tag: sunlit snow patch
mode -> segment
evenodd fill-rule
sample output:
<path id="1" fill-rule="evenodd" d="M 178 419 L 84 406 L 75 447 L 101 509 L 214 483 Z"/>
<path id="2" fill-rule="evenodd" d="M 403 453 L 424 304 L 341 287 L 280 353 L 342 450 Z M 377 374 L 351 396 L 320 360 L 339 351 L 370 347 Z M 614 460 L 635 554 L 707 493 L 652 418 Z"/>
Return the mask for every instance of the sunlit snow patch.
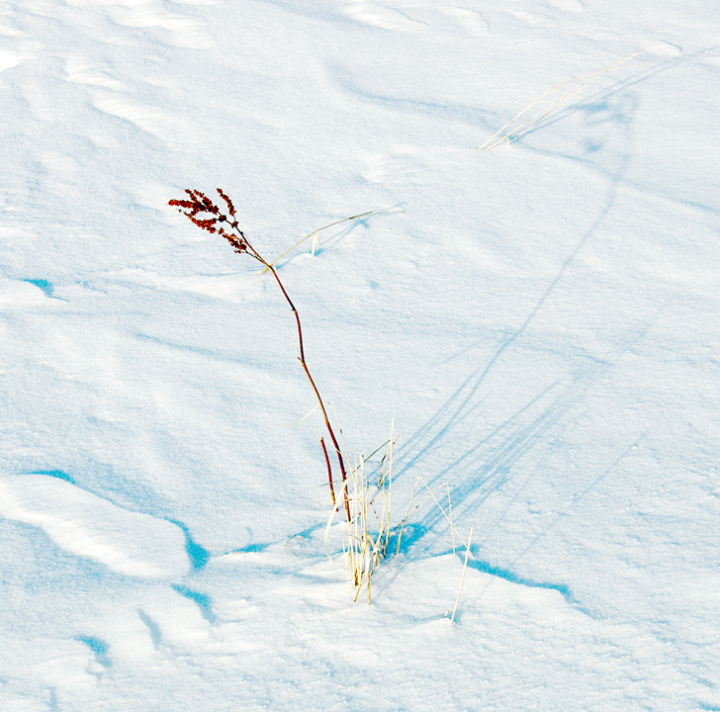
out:
<path id="1" fill-rule="evenodd" d="M 0 72 L 4 70 L 18 65 L 23 56 L 15 53 L 4 49 L 0 49 Z"/>
<path id="2" fill-rule="evenodd" d="M 183 575 L 190 569 L 185 547 L 185 538 L 180 528 L 173 524 L 146 514 L 128 511 L 102 498 L 87 492 L 62 479 L 46 475 L 26 475 L 0 478 L 0 516 L 34 525 L 43 529 L 54 543 L 73 554 L 98 561 L 116 572 L 133 576 L 156 578 Z"/>
<path id="3" fill-rule="evenodd" d="M 50 296 L 43 287 L 50 284 L 42 280 L 33 280 L 29 279 L 21 280 L 0 279 L 0 306 L 4 310 L 8 309 L 23 308 L 34 305 L 45 305 L 48 296 Z"/>

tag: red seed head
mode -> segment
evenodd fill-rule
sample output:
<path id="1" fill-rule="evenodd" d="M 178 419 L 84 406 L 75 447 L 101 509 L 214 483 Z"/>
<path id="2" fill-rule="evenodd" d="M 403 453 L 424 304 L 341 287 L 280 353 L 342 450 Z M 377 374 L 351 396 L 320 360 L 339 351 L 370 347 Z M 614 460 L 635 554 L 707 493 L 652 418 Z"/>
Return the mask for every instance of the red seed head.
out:
<path id="1" fill-rule="evenodd" d="M 229 214 L 233 217 L 235 214 L 235 209 L 233 204 L 230 198 L 219 188 L 216 188 L 218 193 L 228 206 Z"/>
<path id="2" fill-rule="evenodd" d="M 219 207 L 201 191 L 197 190 L 185 189 L 188 199 L 183 200 L 173 199 L 169 201 L 169 205 L 176 208 L 196 225 L 202 229 L 214 234 L 218 233 L 229 242 L 236 252 L 240 254 L 248 251 L 248 243 L 237 222 L 234 218 L 236 212 L 232 200 L 218 187 L 218 193 L 227 206 L 231 219 L 220 211 Z M 226 223 L 236 234 L 227 233 L 219 223 Z"/>

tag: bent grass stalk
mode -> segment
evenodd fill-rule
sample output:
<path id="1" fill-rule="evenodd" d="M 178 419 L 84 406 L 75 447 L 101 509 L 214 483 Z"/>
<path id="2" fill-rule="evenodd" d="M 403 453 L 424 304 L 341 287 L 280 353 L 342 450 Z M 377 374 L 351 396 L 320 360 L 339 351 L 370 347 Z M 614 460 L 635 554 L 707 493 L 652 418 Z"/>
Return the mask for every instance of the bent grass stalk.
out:
<path id="1" fill-rule="evenodd" d="M 371 578 L 377 565 L 385 558 L 393 529 L 391 524 L 393 465 L 393 450 L 396 439 L 391 431 L 391 438 L 368 457 L 356 455 L 344 487 L 351 488 L 349 495 L 351 517 L 343 526 L 340 533 L 348 584 L 356 602 L 364 587 L 367 591 L 368 603 L 372 602 Z M 369 482 L 365 467 L 370 458 L 386 445 L 387 449 L 381 461 L 381 470 L 374 488 Z M 326 546 L 329 541 L 336 510 L 332 510 L 325 531 Z"/>
<path id="2" fill-rule="evenodd" d="M 263 274 L 276 265 L 278 261 L 301 245 L 308 239 L 313 238 L 311 251 L 314 256 L 319 246 L 319 238 L 318 233 L 322 231 L 341 224 L 352 221 L 375 215 L 388 215 L 403 211 L 395 211 L 391 209 L 378 209 L 351 216 L 331 223 L 319 228 L 303 237 L 272 261 L 262 272 Z"/>
<path id="3" fill-rule="evenodd" d="M 289 296 L 273 265 L 265 260 L 256 250 L 241 230 L 235 217 L 236 211 L 231 199 L 218 187 L 217 192 L 228 208 L 225 214 L 215 203 L 199 190 L 185 189 L 188 199 L 179 200 L 175 199 L 169 201 L 169 205 L 175 207 L 198 227 L 211 233 L 217 233 L 229 242 L 237 254 L 248 254 L 263 265 L 266 271 L 270 270 L 295 317 L 298 332 L 299 354 L 298 359 L 317 399 L 329 435 L 337 456 L 343 483 L 344 505 L 347 521 L 351 521 L 347 487 L 347 475 L 343 458 L 322 398 L 306 363 L 302 329 L 298 311 Z M 336 507 L 332 473 L 326 447 L 322 437 L 321 444 L 328 470 L 329 483 L 333 507 Z"/>
<path id="4" fill-rule="evenodd" d="M 348 582 L 357 600 L 363 588 L 366 587 L 368 604 L 372 602 L 371 589 L 371 577 L 376 567 L 386 555 L 391 529 L 392 465 L 394 439 L 391 432 L 388 449 L 383 459 L 383 463 L 374 494 L 370 497 L 370 486 L 365 473 L 365 459 L 362 455 L 352 470 L 349 480 L 353 488 L 351 503 L 351 518 L 343 544 Z"/>
<path id="5" fill-rule="evenodd" d="M 538 123 L 556 111 L 574 96 L 595 82 L 607 73 L 618 69 L 626 62 L 642 53 L 642 51 L 632 54 L 608 68 L 580 76 L 559 84 L 543 93 L 508 122 L 492 136 L 477 150 L 481 152 L 491 150 L 507 140 L 508 144 L 517 140 L 534 128 Z M 564 87 L 572 85 L 585 79 L 591 79 L 578 88 L 572 87 L 545 107 L 539 110 L 532 116 L 510 129 L 515 123 L 533 107 L 555 91 Z"/>

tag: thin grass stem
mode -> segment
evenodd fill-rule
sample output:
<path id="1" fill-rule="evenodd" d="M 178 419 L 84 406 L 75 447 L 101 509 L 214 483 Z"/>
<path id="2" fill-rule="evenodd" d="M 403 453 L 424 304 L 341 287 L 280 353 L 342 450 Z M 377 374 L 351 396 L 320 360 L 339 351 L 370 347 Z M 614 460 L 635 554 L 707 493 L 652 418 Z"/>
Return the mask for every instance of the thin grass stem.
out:
<path id="1" fill-rule="evenodd" d="M 448 506 L 452 537 L 453 555 L 457 554 L 456 553 L 455 538 L 455 528 L 453 524 L 452 515 L 452 506 L 450 492 L 449 483 L 450 482 L 446 483 L 447 488 Z"/>
<path id="2" fill-rule="evenodd" d="M 621 67 L 626 62 L 643 52 L 632 54 L 608 68 L 582 75 L 557 85 L 543 93 L 496 132 L 480 147 L 478 151 L 489 151 L 506 141 L 516 141 L 528 132 L 541 121 L 560 107 L 585 88 L 593 84 L 604 75 Z M 512 130 L 505 131 L 534 106 L 540 102 L 551 93 L 566 86 L 590 77 L 594 78 L 574 90 L 570 90 L 560 97 L 554 100 L 551 104 L 517 126 Z M 522 132 L 516 133 L 524 126 L 528 126 Z"/>
<path id="3" fill-rule="evenodd" d="M 470 550 L 470 546 L 472 538 L 473 530 L 471 527 L 468 539 L 462 575 L 460 585 L 456 599 L 455 605 L 452 614 L 451 619 L 451 623 L 454 623 L 454 621 L 458 606 L 462 590 L 464 583 Z"/>
<path id="4" fill-rule="evenodd" d="M 389 209 L 378 209 L 345 218 L 331 223 L 315 230 L 305 236 L 277 257 L 263 270 L 263 274 L 269 269 L 277 264 L 278 261 L 301 245 L 308 239 L 313 238 L 312 254 L 314 255 L 318 247 L 318 234 L 319 232 L 344 223 L 376 215 L 382 215 L 395 214 Z"/>

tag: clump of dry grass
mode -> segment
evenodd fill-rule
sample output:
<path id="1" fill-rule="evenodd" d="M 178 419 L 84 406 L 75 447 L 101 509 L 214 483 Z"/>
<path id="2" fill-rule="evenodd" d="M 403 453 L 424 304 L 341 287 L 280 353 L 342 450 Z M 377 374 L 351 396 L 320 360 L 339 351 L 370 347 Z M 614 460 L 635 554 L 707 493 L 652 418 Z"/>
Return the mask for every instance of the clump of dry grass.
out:
<path id="1" fill-rule="evenodd" d="M 393 529 L 391 521 L 392 505 L 393 453 L 396 440 L 391 427 L 391 433 L 388 441 L 367 458 L 362 455 L 355 457 L 354 465 L 350 467 L 346 484 L 350 515 L 340 532 L 348 582 L 355 601 L 364 587 L 367 591 L 368 603 L 371 603 L 371 577 L 376 567 L 386 556 Z M 374 454 L 385 448 L 376 482 L 370 483 L 366 469 L 366 464 Z M 326 541 L 328 541 L 336 510 L 333 509 L 326 528 Z"/>
<path id="2" fill-rule="evenodd" d="M 452 536 L 453 554 L 456 554 L 456 540 L 466 548 L 460 585 L 452 612 L 448 610 L 444 616 L 454 622 L 460 599 L 471 549 L 472 528 L 466 542 L 457 529 L 453 521 L 449 486 L 445 485 L 434 492 L 421 476 L 417 479 L 402 520 L 394 525 L 392 519 L 393 454 L 397 440 L 391 427 L 390 438 L 369 457 L 356 456 L 353 466 L 349 468 L 347 481 L 350 518 L 341 525 L 339 535 L 341 540 L 348 584 L 355 602 L 365 590 L 369 605 L 372 601 L 372 576 L 378 566 L 387 556 L 392 541 L 395 556 L 399 554 L 404 530 L 412 514 L 430 500 L 437 506 L 448 522 Z M 367 464 L 374 454 L 384 449 L 376 482 L 371 482 L 368 475 L 369 468 Z M 337 510 L 334 508 L 328 520 L 325 533 L 326 545 L 329 541 Z M 443 487 L 447 488 L 447 505 L 443 506 L 438 496 Z M 420 502 L 416 502 L 416 494 L 421 484 L 426 493 Z"/>

